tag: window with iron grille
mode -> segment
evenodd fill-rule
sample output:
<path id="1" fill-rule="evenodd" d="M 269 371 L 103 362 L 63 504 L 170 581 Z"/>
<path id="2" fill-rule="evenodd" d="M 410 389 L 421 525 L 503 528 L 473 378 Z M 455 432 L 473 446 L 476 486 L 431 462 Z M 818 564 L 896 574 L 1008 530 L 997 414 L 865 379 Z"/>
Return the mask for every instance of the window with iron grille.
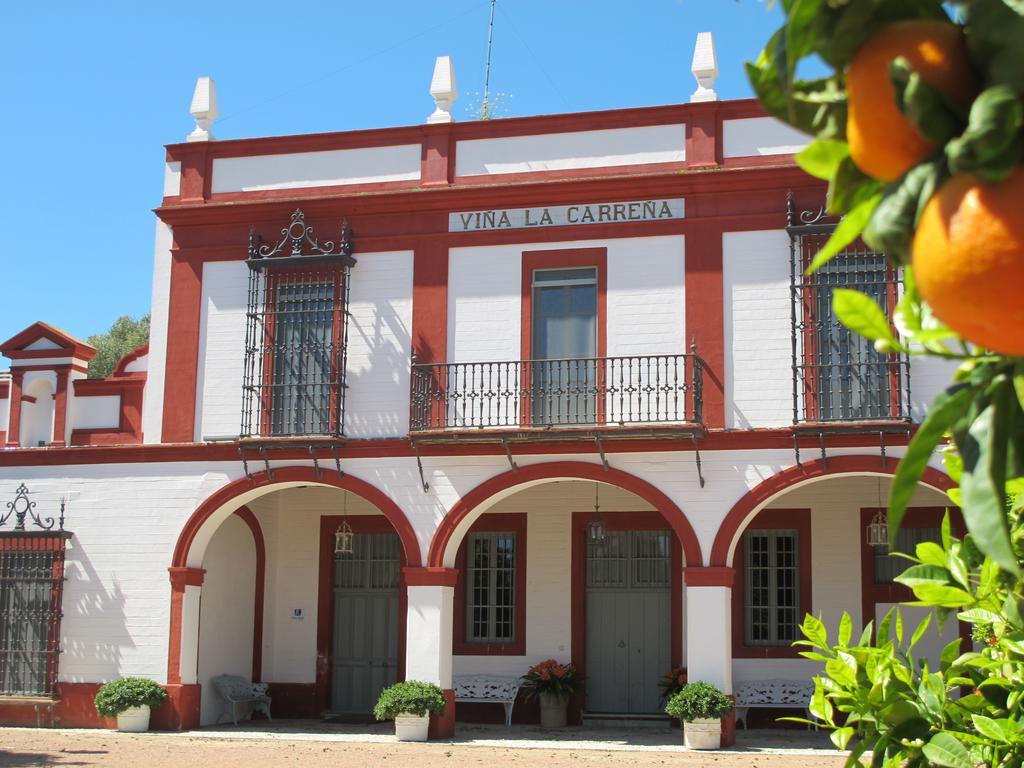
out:
<path id="1" fill-rule="evenodd" d="M 837 288 L 853 289 L 869 295 L 891 319 L 899 297 L 901 278 L 882 253 L 876 252 L 859 243 L 850 246 L 809 276 L 806 271 L 815 256 L 827 242 L 834 228 L 832 224 L 817 223 L 805 225 L 792 225 L 788 228 L 792 244 L 791 271 L 794 423 L 905 420 L 909 418 L 909 362 L 905 355 L 878 353 L 871 341 L 850 330 L 840 323 L 833 310 L 833 291 Z"/>
<path id="2" fill-rule="evenodd" d="M 16 533 L 0 535 L 0 696 L 55 696 L 60 642 L 60 624 L 63 585 L 65 534 L 46 534 Z"/>
<path id="3" fill-rule="evenodd" d="M 800 590 L 799 531 L 784 529 L 758 529 L 745 531 L 743 540 L 744 570 L 744 630 L 745 644 L 753 646 L 788 646 L 798 638 L 798 626 L 800 619 Z"/>
<path id="4" fill-rule="evenodd" d="M 345 374 L 350 266 L 354 265 L 345 229 L 336 253 L 333 243 L 319 244 L 312 236 L 312 228 L 306 226 L 301 211 L 296 211 L 281 241 L 273 249 L 251 234 L 248 264 L 250 268 L 243 390 L 243 418 L 241 431 L 242 437 L 290 437 L 317 436 L 342 437 L 344 432 Z M 291 252 L 283 256 L 286 242 L 291 241 Z"/>
<path id="5" fill-rule="evenodd" d="M 467 585 L 466 614 L 466 641 L 479 643 L 507 643 L 514 642 L 517 629 L 515 620 L 516 608 L 516 534 L 512 532 L 470 533 L 467 539 L 466 565 Z"/>
<path id="6" fill-rule="evenodd" d="M 918 543 L 931 542 L 939 543 L 941 539 L 941 533 L 939 527 L 918 527 L 902 526 L 897 533 L 895 550 L 890 550 L 887 545 L 873 546 L 874 576 L 874 584 L 895 584 L 895 578 L 902 574 L 912 563 L 904 558 L 892 556 L 891 552 L 896 552 L 914 555 Z"/>

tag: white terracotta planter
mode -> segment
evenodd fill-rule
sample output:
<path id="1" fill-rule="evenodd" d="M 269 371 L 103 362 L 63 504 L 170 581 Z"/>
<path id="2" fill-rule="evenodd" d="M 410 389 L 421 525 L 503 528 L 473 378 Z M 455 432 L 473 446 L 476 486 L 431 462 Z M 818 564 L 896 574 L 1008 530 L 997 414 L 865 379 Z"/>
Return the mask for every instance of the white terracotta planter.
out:
<path id="1" fill-rule="evenodd" d="M 151 711 L 148 706 L 130 708 L 117 715 L 117 730 L 121 732 L 139 733 L 148 731 Z"/>
<path id="2" fill-rule="evenodd" d="M 395 717 L 395 730 L 397 740 L 409 742 L 424 742 L 428 740 L 429 719 L 429 715 L 425 714 L 421 716 L 408 714 L 401 714 Z"/>
<path id="3" fill-rule="evenodd" d="M 549 693 L 539 693 L 540 715 L 540 723 L 542 728 L 561 728 L 566 726 L 567 719 L 566 715 L 568 698 Z"/>
<path id="4" fill-rule="evenodd" d="M 684 746 L 689 749 L 702 750 L 716 750 L 721 748 L 721 719 L 698 719 L 685 722 L 683 727 L 684 735 Z"/>

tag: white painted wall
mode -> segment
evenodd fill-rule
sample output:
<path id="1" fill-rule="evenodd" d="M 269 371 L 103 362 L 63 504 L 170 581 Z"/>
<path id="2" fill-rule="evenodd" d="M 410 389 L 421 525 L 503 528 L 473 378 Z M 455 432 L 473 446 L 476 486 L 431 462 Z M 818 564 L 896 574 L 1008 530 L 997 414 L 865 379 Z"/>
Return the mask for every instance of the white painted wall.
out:
<path id="1" fill-rule="evenodd" d="M 793 154 L 804 148 L 810 141 L 810 137 L 772 117 L 760 117 L 727 120 L 723 121 L 723 158 Z"/>
<path id="2" fill-rule="evenodd" d="M 203 563 L 205 574 L 200 596 L 200 621 L 198 667 L 198 679 L 201 686 L 201 725 L 213 724 L 223 712 L 222 701 L 210 681 L 213 677 L 224 674 L 238 675 L 248 680 L 252 680 L 252 654 L 256 560 L 253 535 L 246 524 L 235 514 L 222 523 L 212 538 Z M 246 708 L 239 707 L 239 718 L 247 716 Z"/>
<path id="3" fill-rule="evenodd" d="M 792 423 L 792 384 L 793 380 L 791 340 L 789 238 L 785 231 L 726 232 L 723 236 L 723 264 L 726 428 L 740 429 L 783 426 Z"/>
<path id="4" fill-rule="evenodd" d="M 910 384 L 911 416 L 916 423 L 922 421 L 932 401 L 937 394 L 952 384 L 957 366 L 955 362 L 929 357 L 922 357 L 916 356 L 911 358 L 910 367 Z"/>
<path id="5" fill-rule="evenodd" d="M 145 443 L 161 443 L 165 382 L 171 262 L 172 230 L 158 219 L 156 223 L 153 269 L 148 372 L 144 393 L 142 420 L 143 438 Z"/>
<path id="6" fill-rule="evenodd" d="M 74 397 L 74 407 L 70 412 L 72 429 L 117 428 L 120 423 L 120 414 L 121 398 L 118 394 L 108 396 Z"/>
<path id="7" fill-rule="evenodd" d="M 163 197 L 176 196 L 180 194 L 181 170 L 181 162 L 167 162 L 165 165 L 165 170 L 163 188 Z"/>
<path id="8" fill-rule="evenodd" d="M 25 350 L 37 351 L 40 350 L 52 350 L 61 348 L 59 344 L 47 338 L 39 338 L 24 347 Z"/>
<path id="9" fill-rule="evenodd" d="M 421 144 L 412 144 L 354 149 L 213 159 L 212 193 L 242 192 L 414 180 L 420 179 Z"/>
<path id="10" fill-rule="evenodd" d="M 203 268 L 196 406 L 196 440 L 203 440 L 237 436 L 240 430 L 242 409 L 242 380 L 243 376 L 248 270 L 244 262 L 207 262 Z"/>
<path id="11" fill-rule="evenodd" d="M 20 424 L 20 445 L 24 447 L 34 447 L 52 442 L 54 433 L 56 374 L 51 371 L 32 371 L 25 374 L 22 383 L 22 394 L 35 398 L 35 403 L 24 399 L 21 403 Z"/>
<path id="12" fill-rule="evenodd" d="M 358 264 L 351 271 L 350 317 L 349 321 L 346 382 L 348 386 L 345 414 L 345 434 L 351 437 L 361 438 L 403 436 L 408 433 L 410 384 L 413 263 L 413 251 L 358 254 Z"/>
<path id="13" fill-rule="evenodd" d="M 4 397 L 0 399 L 0 432 L 7 432 L 9 424 L 10 397 Z M 0 377 L 0 383 L 9 382 L 9 379 Z"/>
<path id="14" fill-rule="evenodd" d="M 456 149 L 456 176 L 494 175 L 514 173 L 676 162 L 685 161 L 685 126 L 681 124 L 544 134 L 525 136 L 457 141 Z"/>
<path id="15" fill-rule="evenodd" d="M 149 355 L 145 354 L 129 362 L 127 366 L 125 366 L 125 373 L 144 372 L 148 371 L 148 363 Z"/>

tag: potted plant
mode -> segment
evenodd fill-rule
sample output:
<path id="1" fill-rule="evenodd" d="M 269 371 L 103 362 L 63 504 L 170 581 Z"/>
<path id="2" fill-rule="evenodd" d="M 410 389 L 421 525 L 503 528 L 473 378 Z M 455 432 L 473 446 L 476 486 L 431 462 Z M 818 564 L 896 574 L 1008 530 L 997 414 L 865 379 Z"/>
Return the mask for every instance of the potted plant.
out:
<path id="1" fill-rule="evenodd" d="M 149 727 L 151 709 L 166 703 L 167 695 L 163 687 L 150 679 L 127 677 L 102 685 L 95 698 L 95 704 L 97 711 L 101 716 L 117 718 L 117 730 L 124 732 L 146 732 Z"/>
<path id="2" fill-rule="evenodd" d="M 696 681 L 683 686 L 681 690 L 672 696 L 665 708 L 667 714 L 683 722 L 684 746 L 690 749 L 719 749 L 721 744 L 721 718 L 732 710 L 733 702 L 717 687 L 706 682 Z"/>
<path id="3" fill-rule="evenodd" d="M 566 723 L 566 710 L 569 699 L 581 687 L 582 677 L 572 664 L 561 664 L 553 659 L 548 659 L 532 667 L 523 678 L 523 686 L 527 691 L 527 697 L 539 699 L 541 726 L 547 728 L 565 727 Z"/>
<path id="4" fill-rule="evenodd" d="M 446 703 L 442 689 L 435 684 L 417 681 L 403 681 L 388 687 L 383 690 L 374 708 L 374 714 L 377 720 L 395 719 L 396 738 L 400 741 L 412 741 L 423 742 L 427 740 L 429 725 L 429 715 L 439 715 L 444 713 Z"/>

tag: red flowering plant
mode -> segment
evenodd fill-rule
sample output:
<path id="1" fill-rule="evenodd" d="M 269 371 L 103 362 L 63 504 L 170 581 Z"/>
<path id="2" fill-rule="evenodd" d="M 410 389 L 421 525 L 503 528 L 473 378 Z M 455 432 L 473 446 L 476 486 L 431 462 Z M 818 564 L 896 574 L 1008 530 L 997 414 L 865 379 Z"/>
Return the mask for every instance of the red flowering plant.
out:
<path id="1" fill-rule="evenodd" d="M 664 705 L 673 695 L 681 690 L 687 683 L 687 668 L 682 666 L 677 666 L 663 676 L 658 682 L 658 686 L 661 690 L 660 697 L 661 704 Z"/>
<path id="2" fill-rule="evenodd" d="M 532 698 L 542 694 L 549 694 L 562 698 L 568 698 L 581 688 L 583 677 L 571 663 L 562 664 L 553 659 L 548 659 L 533 666 L 523 677 L 523 687 L 527 689 L 527 696 Z"/>

